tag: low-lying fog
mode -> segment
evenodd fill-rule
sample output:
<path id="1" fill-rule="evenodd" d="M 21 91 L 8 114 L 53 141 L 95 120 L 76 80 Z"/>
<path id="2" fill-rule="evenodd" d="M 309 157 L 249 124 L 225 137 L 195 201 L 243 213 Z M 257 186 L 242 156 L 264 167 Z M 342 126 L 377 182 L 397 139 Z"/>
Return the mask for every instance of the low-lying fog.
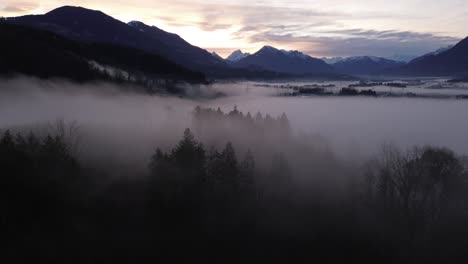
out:
<path id="1" fill-rule="evenodd" d="M 467 100 L 445 99 L 388 98 L 360 97 L 279 97 L 273 96 L 278 91 L 265 87 L 257 87 L 251 83 L 217 84 L 212 87 L 228 95 L 217 99 L 188 99 L 165 96 L 152 96 L 121 92 L 109 84 L 80 85 L 59 81 L 39 81 L 31 79 L 0 80 L 0 129 L 42 128 L 44 123 L 62 119 L 68 122 L 77 121 L 81 140 L 80 151 L 87 158 L 111 163 L 118 162 L 136 162 L 142 165 L 157 146 L 165 148 L 172 147 L 181 137 L 184 128 L 191 126 L 191 113 L 196 105 L 219 108 L 229 112 L 235 106 L 244 113 L 250 112 L 253 116 L 259 111 L 263 114 L 268 113 L 275 117 L 285 112 L 295 133 L 321 135 L 315 139 L 323 138 L 320 143 L 329 144 L 337 155 L 344 159 L 355 160 L 361 157 L 369 157 L 384 143 L 391 142 L 405 147 L 428 144 L 450 148 L 459 154 L 468 154 L 468 104 Z M 211 89 L 205 87 L 195 90 L 201 92 Z"/>

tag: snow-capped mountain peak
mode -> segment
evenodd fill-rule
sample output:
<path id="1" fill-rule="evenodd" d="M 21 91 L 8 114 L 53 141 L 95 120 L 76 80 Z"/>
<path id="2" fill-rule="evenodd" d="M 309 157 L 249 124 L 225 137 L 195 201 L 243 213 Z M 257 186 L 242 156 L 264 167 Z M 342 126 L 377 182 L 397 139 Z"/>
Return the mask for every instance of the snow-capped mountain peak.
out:
<path id="1" fill-rule="evenodd" d="M 384 58 L 395 61 L 404 62 L 406 63 L 418 57 L 417 55 L 400 54 L 397 54 L 387 57 Z"/>
<path id="2" fill-rule="evenodd" d="M 321 60 L 322 60 L 328 64 L 333 64 L 337 62 L 342 61 L 347 58 L 341 57 L 322 57 Z"/>
<path id="3" fill-rule="evenodd" d="M 356 61 L 369 60 L 375 62 L 380 62 L 384 60 L 384 59 L 379 57 L 373 56 L 356 56 L 352 57 L 349 57 L 343 60 L 346 61 Z"/>
<path id="4" fill-rule="evenodd" d="M 244 53 L 240 50 L 236 50 L 229 56 L 228 56 L 226 60 L 234 62 L 236 62 L 250 55 L 250 53 Z"/>
<path id="5" fill-rule="evenodd" d="M 266 45 L 267 46 L 262 47 L 257 53 L 258 54 L 265 52 L 276 52 L 281 53 L 291 58 L 298 58 L 305 59 L 309 58 L 309 56 L 299 51 L 295 50 L 290 50 L 278 49 L 274 47 Z"/>

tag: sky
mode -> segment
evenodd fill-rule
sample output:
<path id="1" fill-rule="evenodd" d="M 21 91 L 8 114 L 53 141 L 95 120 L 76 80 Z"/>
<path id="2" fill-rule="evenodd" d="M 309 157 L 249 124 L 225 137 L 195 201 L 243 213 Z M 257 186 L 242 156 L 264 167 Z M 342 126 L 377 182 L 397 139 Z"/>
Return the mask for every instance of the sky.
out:
<path id="1" fill-rule="evenodd" d="M 62 5 L 72 5 L 101 10 L 105 13 L 125 22 L 137 20 L 179 35 L 192 44 L 216 52 L 225 58 L 236 49 L 253 53 L 265 45 L 270 45 L 281 49 L 298 50 L 315 57 L 356 56 L 369 55 L 386 57 L 403 56 L 417 56 L 451 45 L 468 36 L 468 0 L 287 0 L 126 0 L 83 0 L 79 1 L 73 0 L 64 1 L 52 0 L 2 0 L 0 4 L 0 16 L 7 17 L 30 14 L 42 14 Z"/>

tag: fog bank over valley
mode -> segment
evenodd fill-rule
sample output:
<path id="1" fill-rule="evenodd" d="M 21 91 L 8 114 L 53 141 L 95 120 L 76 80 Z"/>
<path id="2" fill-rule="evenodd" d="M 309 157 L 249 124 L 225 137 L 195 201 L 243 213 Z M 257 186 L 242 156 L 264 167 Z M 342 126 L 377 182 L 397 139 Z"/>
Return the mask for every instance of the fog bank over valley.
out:
<path id="1" fill-rule="evenodd" d="M 277 95 L 287 90 L 261 86 L 255 83 L 222 83 L 206 86 L 190 87 L 190 93 L 215 94 L 225 94 L 217 99 L 190 99 L 190 97 L 154 96 L 124 92 L 118 87 L 103 83 L 81 85 L 60 81 L 40 81 L 28 78 L 2 81 L 0 85 L 0 128 L 37 128 L 59 119 L 69 122 L 76 121 L 79 127 L 80 141 L 80 153 L 85 153 L 84 158 L 110 160 L 115 158 L 123 163 L 137 162 L 144 166 L 145 159 L 157 146 L 168 147 L 176 143 L 185 128 L 192 127 L 192 113 L 196 106 L 219 108 L 225 112 L 232 111 L 234 107 L 245 114 L 249 111 L 253 116 L 258 112 L 276 117 L 286 112 L 293 132 L 296 136 L 306 135 L 314 140 L 311 145 L 329 146 L 338 157 L 354 161 L 368 157 L 378 150 L 382 144 L 390 142 L 402 147 L 428 144 L 447 147 L 460 154 L 468 154 L 468 142 L 465 137 L 468 133 L 468 122 L 465 122 L 468 105 L 465 100 L 443 99 L 360 97 L 324 97 L 320 96 L 300 97 L 282 97 Z M 226 142 L 233 139 L 224 138 Z"/>

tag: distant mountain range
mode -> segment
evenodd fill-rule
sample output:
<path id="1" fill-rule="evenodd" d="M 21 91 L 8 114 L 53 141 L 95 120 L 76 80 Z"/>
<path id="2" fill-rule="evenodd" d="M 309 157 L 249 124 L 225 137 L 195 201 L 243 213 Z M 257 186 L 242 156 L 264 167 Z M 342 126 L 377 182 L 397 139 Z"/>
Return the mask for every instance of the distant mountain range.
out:
<path id="1" fill-rule="evenodd" d="M 335 63 L 343 60 L 347 58 L 343 57 L 332 57 L 330 58 L 324 57 L 320 59 L 322 60 L 328 64 L 333 64 Z"/>
<path id="2" fill-rule="evenodd" d="M 267 70 L 299 75 L 324 73 L 336 73 L 335 69 L 321 60 L 309 56 L 298 51 L 292 51 L 280 50 L 270 46 L 265 46 L 255 53 L 244 57 L 233 64 L 237 67 L 259 67 Z"/>
<path id="3" fill-rule="evenodd" d="M 265 46 L 253 54 L 244 53 L 238 49 L 225 59 L 216 54 L 192 45 L 177 35 L 162 30 L 156 27 L 147 25 L 138 21 L 124 23 L 101 12 L 78 7 L 64 6 L 51 11 L 43 15 L 32 15 L 3 19 L 3 23 L 18 25 L 52 32 L 61 36 L 71 43 L 80 43 L 86 48 L 86 52 L 74 49 L 72 53 L 87 60 L 96 60 L 97 53 L 89 51 L 100 45 L 110 45 L 114 51 L 120 47 L 125 57 L 107 53 L 105 61 L 122 65 L 126 68 L 141 71 L 139 62 L 148 66 L 148 59 L 141 58 L 145 53 L 150 58 L 155 60 L 155 65 L 174 65 L 167 68 L 176 72 L 165 71 L 158 66 L 151 73 L 174 77 L 181 73 L 181 78 L 192 79 L 189 75 L 201 72 L 210 78 L 261 79 L 296 78 L 301 77 L 342 79 L 347 78 L 351 75 L 370 75 L 374 74 L 385 75 L 423 76 L 438 75 L 466 75 L 468 67 L 468 46 L 466 39 L 454 46 L 433 52 L 414 59 L 408 63 L 400 61 L 370 56 L 365 56 L 345 58 L 340 57 L 318 59 L 298 51 L 287 51 L 269 46 Z M 138 58 L 138 63 L 131 64 L 131 49 Z M 411 56 L 399 56 L 400 60 L 408 61 Z M 33 39 L 31 43 L 35 41 L 46 43 L 51 40 Z M 66 47 L 54 47 L 62 50 L 58 53 L 66 52 Z M 33 33 L 37 37 L 41 33 Z M 115 55 L 115 59 L 110 58 Z"/>
<path id="4" fill-rule="evenodd" d="M 358 57 L 354 57 L 344 58 L 332 64 L 331 65 L 337 70 L 343 73 L 353 75 L 370 75 L 381 72 L 381 71 L 394 68 L 401 66 L 405 64 L 404 62 L 399 62 L 378 57 L 370 56 L 362 56 Z"/>
<path id="5" fill-rule="evenodd" d="M 394 54 L 394 55 L 386 57 L 384 58 L 395 61 L 408 63 L 410 61 L 418 57 L 418 55 L 400 54 Z"/>
<path id="6" fill-rule="evenodd" d="M 385 59 L 388 60 L 402 63 L 406 63 L 412 60 L 418 56 L 395 55 L 390 57 L 379 57 L 367 55 L 362 55 L 364 56 L 360 56 L 340 57 L 326 57 L 320 58 L 328 64 L 334 64 L 338 62 L 353 58 L 362 58 L 366 57 L 375 58 Z"/>

